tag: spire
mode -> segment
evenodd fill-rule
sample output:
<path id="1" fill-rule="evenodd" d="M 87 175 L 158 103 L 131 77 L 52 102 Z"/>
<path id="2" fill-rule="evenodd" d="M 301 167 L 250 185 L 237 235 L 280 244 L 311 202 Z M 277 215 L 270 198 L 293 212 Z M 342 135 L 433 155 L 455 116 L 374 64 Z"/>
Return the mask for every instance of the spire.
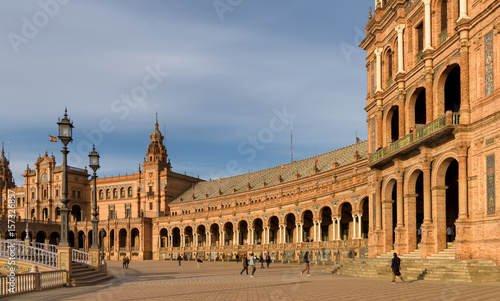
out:
<path id="1" fill-rule="evenodd" d="M 1 156 L 4 157 L 4 142 L 2 142 L 2 145 Z"/>

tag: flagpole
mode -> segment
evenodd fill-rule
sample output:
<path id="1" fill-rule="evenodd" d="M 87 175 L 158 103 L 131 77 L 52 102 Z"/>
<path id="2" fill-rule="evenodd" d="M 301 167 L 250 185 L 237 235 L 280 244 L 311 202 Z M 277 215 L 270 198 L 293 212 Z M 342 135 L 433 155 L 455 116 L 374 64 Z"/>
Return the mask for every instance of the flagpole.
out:
<path id="1" fill-rule="evenodd" d="M 50 135 L 48 135 L 48 136 L 47 139 L 48 137 L 47 143 L 47 147 L 46 152 L 48 155 L 48 151 L 50 139 Z"/>

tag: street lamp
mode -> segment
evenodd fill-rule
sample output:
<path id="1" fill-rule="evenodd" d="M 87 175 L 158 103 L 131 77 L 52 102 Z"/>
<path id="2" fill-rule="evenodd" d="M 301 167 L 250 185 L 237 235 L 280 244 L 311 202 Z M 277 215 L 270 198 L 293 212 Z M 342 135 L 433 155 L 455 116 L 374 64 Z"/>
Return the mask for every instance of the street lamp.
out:
<path id="1" fill-rule="evenodd" d="M 73 125 L 67 115 L 67 110 L 65 107 L 65 113 L 63 119 L 58 121 L 59 130 L 59 134 L 58 138 L 62 141 L 63 145 L 62 153 L 63 155 L 63 164 L 62 187 L 62 208 L 60 209 L 61 217 L 61 240 L 59 246 L 64 247 L 69 247 L 68 235 L 69 233 L 68 216 L 70 211 L 67 205 L 69 201 L 67 198 L 68 193 L 67 172 L 67 155 L 69 152 L 67 148 L 67 144 L 72 141 L 72 131 Z"/>
<path id="2" fill-rule="evenodd" d="M 99 159 L 100 157 L 98 153 L 95 149 L 95 145 L 93 145 L 93 150 L 88 154 L 90 163 L 89 165 L 93 171 L 93 175 L 92 177 L 93 181 L 92 204 L 92 242 L 91 249 L 99 249 L 98 242 L 98 224 L 97 201 L 96 172 L 100 167 L 99 164 Z"/>

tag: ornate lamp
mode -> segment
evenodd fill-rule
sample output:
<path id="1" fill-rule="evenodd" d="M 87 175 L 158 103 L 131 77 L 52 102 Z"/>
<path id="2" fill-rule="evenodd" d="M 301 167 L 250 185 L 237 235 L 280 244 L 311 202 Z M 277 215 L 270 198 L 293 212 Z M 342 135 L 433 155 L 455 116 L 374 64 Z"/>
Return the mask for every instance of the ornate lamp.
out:
<path id="1" fill-rule="evenodd" d="M 67 144 L 72 141 L 72 131 L 73 125 L 68 117 L 67 113 L 67 109 L 65 107 L 65 113 L 63 119 L 58 121 L 59 130 L 59 134 L 58 138 L 62 141 L 63 145 L 62 154 L 63 152 L 63 164 L 62 187 L 62 196 L 61 200 L 62 204 L 62 208 L 60 209 L 61 217 L 61 240 L 59 246 L 64 247 L 69 247 L 68 235 L 69 231 L 68 219 L 69 211 L 70 211 L 67 205 L 69 201 L 67 198 L 68 193 L 67 172 L 67 155 L 69 152 L 67 148 Z"/>

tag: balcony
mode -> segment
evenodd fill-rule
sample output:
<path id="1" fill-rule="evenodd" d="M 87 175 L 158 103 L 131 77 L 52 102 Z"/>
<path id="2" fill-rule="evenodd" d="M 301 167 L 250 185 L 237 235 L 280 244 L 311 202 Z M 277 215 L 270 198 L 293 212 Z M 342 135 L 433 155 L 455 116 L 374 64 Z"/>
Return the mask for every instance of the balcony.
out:
<path id="1" fill-rule="evenodd" d="M 404 155 L 416 150 L 419 147 L 425 144 L 429 144 L 449 136 L 454 129 L 460 124 L 460 114 L 449 111 L 446 114 L 440 117 L 409 134 L 379 150 L 369 156 L 369 167 L 379 167 L 391 161 L 396 156 Z"/>

